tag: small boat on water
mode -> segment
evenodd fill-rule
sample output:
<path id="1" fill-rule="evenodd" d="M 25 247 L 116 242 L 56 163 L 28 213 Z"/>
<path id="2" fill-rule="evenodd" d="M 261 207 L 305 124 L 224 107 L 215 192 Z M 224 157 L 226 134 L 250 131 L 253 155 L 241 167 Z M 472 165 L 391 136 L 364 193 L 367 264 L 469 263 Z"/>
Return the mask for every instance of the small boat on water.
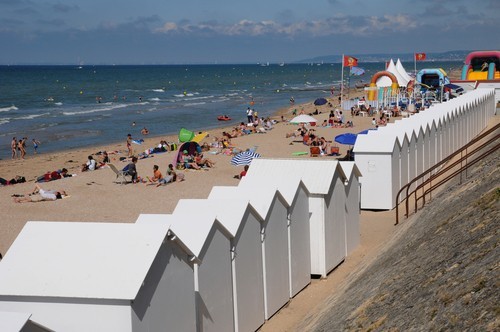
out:
<path id="1" fill-rule="evenodd" d="M 222 116 L 218 116 L 217 119 L 217 120 L 222 121 L 228 121 L 232 119 L 229 116 L 225 115 L 220 115 Z"/>

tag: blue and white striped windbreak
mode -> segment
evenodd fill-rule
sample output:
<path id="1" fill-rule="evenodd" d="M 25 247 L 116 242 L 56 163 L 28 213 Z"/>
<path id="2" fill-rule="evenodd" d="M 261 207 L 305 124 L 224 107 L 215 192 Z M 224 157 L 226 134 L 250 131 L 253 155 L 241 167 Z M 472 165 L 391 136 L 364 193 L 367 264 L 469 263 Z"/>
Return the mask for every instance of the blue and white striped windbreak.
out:
<path id="1" fill-rule="evenodd" d="M 236 166 L 249 165 L 253 159 L 254 158 L 259 158 L 261 154 L 248 150 L 245 151 L 241 152 L 234 156 L 231 160 L 231 164 Z"/>

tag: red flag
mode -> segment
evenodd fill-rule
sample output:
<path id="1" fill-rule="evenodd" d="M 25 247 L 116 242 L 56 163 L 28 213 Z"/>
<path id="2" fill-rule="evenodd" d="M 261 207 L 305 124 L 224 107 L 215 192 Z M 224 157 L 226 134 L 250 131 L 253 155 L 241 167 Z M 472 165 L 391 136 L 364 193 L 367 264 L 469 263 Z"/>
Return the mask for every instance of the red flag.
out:
<path id="1" fill-rule="evenodd" d="M 350 67 L 357 66 L 358 64 L 358 59 L 353 57 L 344 55 L 344 66 L 348 66 Z"/>
<path id="2" fill-rule="evenodd" d="M 426 59 L 426 53 L 415 53 L 415 57 L 416 61 L 422 61 Z"/>

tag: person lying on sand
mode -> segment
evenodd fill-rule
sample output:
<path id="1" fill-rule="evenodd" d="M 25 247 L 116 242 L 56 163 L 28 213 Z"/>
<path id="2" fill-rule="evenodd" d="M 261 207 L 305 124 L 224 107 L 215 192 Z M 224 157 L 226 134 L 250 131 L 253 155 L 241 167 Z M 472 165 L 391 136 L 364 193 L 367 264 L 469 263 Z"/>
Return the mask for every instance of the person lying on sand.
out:
<path id="1" fill-rule="evenodd" d="M 58 199 L 62 199 L 64 196 L 68 196 L 65 190 L 44 190 L 37 184 L 32 194 L 24 195 L 21 197 L 14 197 L 14 202 L 17 203 L 38 202 L 45 201 L 54 201 Z"/>

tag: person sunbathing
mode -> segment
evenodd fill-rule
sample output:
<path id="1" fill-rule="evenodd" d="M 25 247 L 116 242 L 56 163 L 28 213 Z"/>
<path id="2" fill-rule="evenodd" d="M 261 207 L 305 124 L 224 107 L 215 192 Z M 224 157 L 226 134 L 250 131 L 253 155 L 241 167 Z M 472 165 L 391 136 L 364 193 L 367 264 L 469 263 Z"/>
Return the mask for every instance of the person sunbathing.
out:
<path id="1" fill-rule="evenodd" d="M 62 199 L 63 197 L 68 196 L 65 190 L 46 190 L 42 189 L 39 185 L 36 185 L 32 193 L 25 195 L 19 195 L 18 197 L 14 197 L 14 202 L 17 203 L 38 202 L 45 201 L 54 201 L 58 199 Z"/>
<path id="2" fill-rule="evenodd" d="M 62 179 L 60 178 L 72 177 L 72 174 L 68 174 L 68 170 L 66 168 L 62 168 L 62 169 L 49 172 L 45 173 L 45 174 L 38 177 L 37 178 L 35 182 L 47 182 L 55 180 Z"/>
<path id="3" fill-rule="evenodd" d="M 209 159 L 207 158 L 203 158 L 203 155 L 198 153 L 199 152 L 195 152 L 194 159 L 197 165 L 201 167 L 206 166 L 210 168 L 214 167 L 215 163 Z"/>
<path id="4" fill-rule="evenodd" d="M 184 150 L 183 152 L 182 159 L 183 164 L 184 162 L 185 169 L 194 168 L 192 169 L 200 170 L 201 168 L 194 160 L 193 156 L 189 155 L 187 150 Z"/>

